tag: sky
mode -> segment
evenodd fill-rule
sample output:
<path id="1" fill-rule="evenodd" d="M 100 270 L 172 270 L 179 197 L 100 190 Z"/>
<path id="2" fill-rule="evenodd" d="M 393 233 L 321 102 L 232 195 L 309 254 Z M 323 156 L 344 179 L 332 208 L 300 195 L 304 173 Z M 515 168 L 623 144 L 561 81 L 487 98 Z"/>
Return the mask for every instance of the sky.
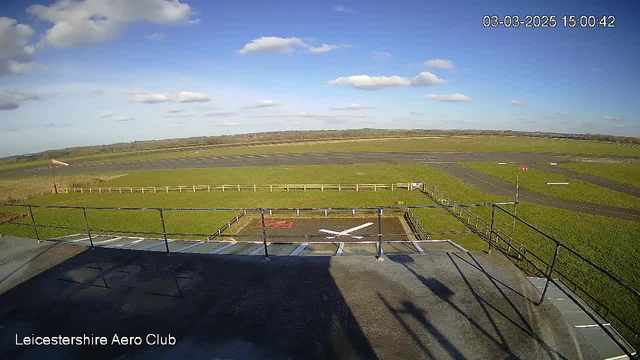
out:
<path id="1" fill-rule="evenodd" d="M 64 0 L 56 1 L 0 1 L 0 157 L 52 149 L 143 140 L 287 130 L 374 128 L 419 129 L 498 129 L 640 136 L 639 65 L 640 4 L 634 1 L 462 1 L 326 1 Z M 504 16 L 555 15 L 556 27 L 483 27 L 483 16 Z M 568 28 L 562 16 L 603 16 L 616 27 Z"/>

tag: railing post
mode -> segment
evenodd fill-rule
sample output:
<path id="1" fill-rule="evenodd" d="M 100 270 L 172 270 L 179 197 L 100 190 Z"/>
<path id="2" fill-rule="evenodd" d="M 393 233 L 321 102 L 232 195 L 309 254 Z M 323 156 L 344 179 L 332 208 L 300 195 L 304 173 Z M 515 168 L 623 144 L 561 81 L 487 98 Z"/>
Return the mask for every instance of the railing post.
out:
<path id="1" fill-rule="evenodd" d="M 34 229 L 38 242 L 41 242 L 41 239 L 40 239 L 37 227 L 33 214 L 31 205 L 29 205 L 29 214 L 31 218 L 32 222 L 32 225 Z"/>
<path id="2" fill-rule="evenodd" d="M 538 306 L 542 304 L 544 300 L 548 287 L 550 281 L 553 273 L 555 269 L 556 262 L 559 251 L 559 245 L 557 242 L 552 263 L 550 268 L 549 273 L 547 276 L 547 280 L 540 299 Z"/>
<path id="3" fill-rule="evenodd" d="M 377 255 L 376 257 L 380 260 L 381 260 L 383 256 L 382 241 L 382 210 L 383 209 L 379 208 L 377 209 L 378 213 L 378 250 Z"/>
<path id="4" fill-rule="evenodd" d="M 492 204 L 492 208 L 491 221 L 489 239 L 489 244 L 488 253 L 491 253 L 493 235 L 494 231 L 495 211 L 495 204 Z"/>
<path id="5" fill-rule="evenodd" d="M 91 248 L 93 249 L 94 247 L 93 240 L 92 242 L 92 237 L 90 229 L 88 222 L 88 219 L 85 206 L 84 208 L 83 206 L 83 212 L 84 220 L 87 232 L 89 237 L 90 243 Z"/>
<path id="6" fill-rule="evenodd" d="M 171 253 L 169 249 L 167 236 L 165 225 L 163 214 L 163 209 L 159 208 L 159 212 L 161 221 L 162 228 L 166 249 L 167 254 Z"/>
<path id="7" fill-rule="evenodd" d="M 269 258 L 267 246 L 267 239 L 265 222 L 264 213 L 264 209 L 261 209 L 261 223 L 263 238 L 263 242 L 265 257 L 265 261 L 269 261 L 270 260 Z"/>

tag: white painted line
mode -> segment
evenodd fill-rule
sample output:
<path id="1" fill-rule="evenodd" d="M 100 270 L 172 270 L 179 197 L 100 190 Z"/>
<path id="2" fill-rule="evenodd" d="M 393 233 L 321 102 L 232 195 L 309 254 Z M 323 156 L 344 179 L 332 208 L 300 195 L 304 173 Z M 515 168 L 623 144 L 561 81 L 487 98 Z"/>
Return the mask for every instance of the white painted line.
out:
<path id="1" fill-rule="evenodd" d="M 309 243 L 303 243 L 299 245 L 293 252 L 288 255 L 290 256 L 297 256 L 307 247 Z"/>
<path id="2" fill-rule="evenodd" d="M 261 246 L 259 247 L 248 254 L 249 255 L 257 255 L 260 251 L 264 249 L 264 248 L 265 247 Z M 268 241 L 267 246 L 267 247 L 272 243 L 270 243 Z"/>
<path id="3" fill-rule="evenodd" d="M 76 243 L 84 240 L 88 240 L 90 238 L 88 237 L 84 237 L 86 238 L 82 238 L 73 240 L 65 241 L 65 243 Z"/>
<path id="4" fill-rule="evenodd" d="M 204 241 L 200 241 L 200 242 L 195 243 L 179 249 L 174 251 L 178 253 L 183 251 L 194 247 L 200 245 L 204 243 Z"/>
<path id="5" fill-rule="evenodd" d="M 616 360 L 629 359 L 627 355 L 620 355 L 618 356 L 610 357 L 603 360 Z M 635 351 L 634 353 L 631 354 L 635 354 Z"/>
<path id="6" fill-rule="evenodd" d="M 234 241 L 230 243 L 215 250 L 209 253 L 210 254 L 216 254 L 223 251 L 232 246 L 236 244 L 238 242 Z"/>
<path id="7" fill-rule="evenodd" d="M 575 328 L 590 328 L 599 327 L 599 325 L 597 324 L 589 324 L 587 325 L 576 325 Z M 612 325 L 609 323 L 604 323 L 603 326 Z"/>
<path id="8" fill-rule="evenodd" d="M 467 250 L 461 246 L 454 242 L 450 240 L 445 240 L 453 246 L 461 250 L 461 251 L 468 252 L 468 250 Z"/>
<path id="9" fill-rule="evenodd" d="M 346 243 L 343 242 L 338 244 L 340 245 L 339 246 L 337 250 L 335 255 L 337 256 L 341 256 L 343 252 L 344 248 L 344 244 Z"/>
<path id="10" fill-rule="evenodd" d="M 136 250 L 143 251 L 149 250 L 151 249 L 165 244 L 164 240 L 161 240 L 159 243 L 150 245 L 146 247 L 144 247 L 140 249 L 136 249 Z M 167 243 L 175 241 L 173 240 L 167 240 Z"/>
<path id="11" fill-rule="evenodd" d="M 114 248 L 127 247 L 133 245 L 134 245 L 143 241 L 145 239 L 139 239 L 132 242 L 124 244 L 120 244 L 108 246 L 105 248 Z"/>
<path id="12" fill-rule="evenodd" d="M 424 254 L 425 252 L 419 245 L 416 241 L 412 241 L 412 243 L 416 249 L 420 254 Z"/>
<path id="13" fill-rule="evenodd" d="M 567 185 L 570 183 L 566 182 L 553 182 L 549 183 L 545 183 L 548 185 Z"/>
<path id="14" fill-rule="evenodd" d="M 78 233 L 77 234 L 67 235 L 62 236 L 54 238 L 49 239 L 52 240 L 61 240 L 67 237 L 77 236 L 79 235 L 83 235 L 85 234 Z"/>
<path id="15" fill-rule="evenodd" d="M 99 245 L 108 243 L 116 241 L 122 239 L 122 237 L 114 237 L 116 238 L 104 240 L 96 243 L 93 244 L 95 245 Z"/>

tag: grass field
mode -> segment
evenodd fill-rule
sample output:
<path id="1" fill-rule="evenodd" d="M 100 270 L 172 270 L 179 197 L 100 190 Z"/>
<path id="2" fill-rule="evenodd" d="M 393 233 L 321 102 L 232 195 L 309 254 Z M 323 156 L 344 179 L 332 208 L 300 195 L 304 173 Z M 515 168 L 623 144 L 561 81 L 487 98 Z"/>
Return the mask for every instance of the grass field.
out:
<path id="1" fill-rule="evenodd" d="M 475 203 L 507 200 L 486 193 L 426 165 L 419 164 L 370 165 L 237 168 L 148 171 L 135 173 L 105 182 L 104 186 L 131 185 L 151 185 L 174 183 L 211 183 L 350 182 L 405 182 L 421 180 L 461 203 Z M 48 195 L 29 201 L 30 203 L 87 206 L 181 207 L 326 207 L 396 205 L 397 200 L 407 205 L 424 205 L 433 203 L 418 191 L 403 191 L 355 192 L 225 192 L 134 194 L 72 194 Z M 517 214 L 619 276 L 636 289 L 640 287 L 640 246 L 637 241 L 640 236 L 640 226 L 634 222 L 533 205 L 520 204 Z M 628 319 L 635 327 L 640 327 L 640 316 L 636 311 L 638 304 L 608 280 L 595 272 L 583 263 L 562 253 L 557 268 L 564 274 L 568 274 L 600 301 Z M 158 211 L 130 211 L 88 210 L 88 217 L 92 228 L 161 232 Z M 216 212 L 194 211 L 166 211 L 165 218 L 168 232 L 193 232 L 212 233 L 235 215 L 235 211 Z M 532 251 L 550 262 L 554 244 L 519 224 L 513 231 L 511 219 L 498 213 L 495 225 Z M 416 216 L 427 231 L 446 231 L 465 230 L 464 226 L 443 209 L 415 210 Z M 84 227 L 82 210 L 37 209 L 34 214 L 38 223 L 80 227 Z M 470 250 L 486 250 L 487 244 L 475 235 L 434 236 L 433 238 L 452 239 Z M 13 225 L 0 225 L 0 232 L 22 236 L 35 237 L 30 227 Z M 44 236 L 60 236 L 70 231 L 42 229 Z M 481 208 L 474 211 L 489 220 L 490 208 Z M 10 211 L 21 211 L 11 207 Z"/>
<path id="2" fill-rule="evenodd" d="M 516 176 L 519 176 L 520 187 L 542 194 L 563 199 L 578 201 L 608 206 L 633 209 L 640 209 L 640 198 L 561 175 L 531 168 L 526 171 L 520 170 L 520 165 L 514 164 L 510 164 L 500 165 L 496 163 L 461 163 L 465 166 L 482 172 L 486 174 L 516 185 Z M 568 185 L 547 185 L 548 182 L 568 182 Z M 640 172 L 636 175 L 640 176 Z"/>
<path id="3" fill-rule="evenodd" d="M 442 137 L 434 136 L 432 137 L 400 139 L 335 140 L 320 142 L 265 145 L 224 148 L 214 145 L 204 150 L 200 149 L 191 151 L 192 147 L 175 148 L 172 152 L 164 153 L 165 149 L 143 150 L 129 152 L 98 154 L 64 158 L 61 160 L 71 162 L 83 159 L 95 159 L 89 162 L 102 162 L 104 158 L 119 155 L 135 155 L 122 158 L 109 160 L 109 162 L 121 162 L 128 161 L 191 157 L 237 155 L 285 153 L 359 152 L 375 151 L 380 152 L 405 151 L 471 151 L 494 152 L 538 152 L 584 154 L 621 155 L 640 156 L 640 147 L 631 145 L 611 143 L 599 141 L 498 136 L 446 136 Z M 0 164 L 0 170 L 47 164 L 43 159 L 38 161 L 4 164 Z"/>
<path id="4" fill-rule="evenodd" d="M 565 163 L 563 164 L 559 164 L 558 166 L 606 178 L 635 186 L 640 187 L 640 164 L 627 164 L 605 163 Z"/>
<path id="5" fill-rule="evenodd" d="M 415 139 L 344 140 L 321 143 L 304 143 L 269 145 L 176 152 L 140 155 L 119 159 L 112 159 L 111 162 L 197 157 L 262 154 L 283 153 L 315 153 L 338 152 L 378 152 L 455 151 L 512 152 L 537 152 L 586 154 L 624 155 L 640 156 L 640 147 L 629 145 L 606 143 L 590 141 L 559 139 L 538 139 L 515 137 L 475 136 L 463 137 L 434 137 Z"/>

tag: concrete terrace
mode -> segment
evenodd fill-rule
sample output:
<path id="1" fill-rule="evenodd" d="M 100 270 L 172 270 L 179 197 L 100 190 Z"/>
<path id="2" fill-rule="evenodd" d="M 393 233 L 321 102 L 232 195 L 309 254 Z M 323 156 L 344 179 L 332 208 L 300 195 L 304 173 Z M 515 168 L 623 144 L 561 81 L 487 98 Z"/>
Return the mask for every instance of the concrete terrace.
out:
<path id="1" fill-rule="evenodd" d="M 0 358 L 38 359 L 43 358 L 139 359 L 204 358 L 241 359 L 253 358 L 268 359 L 391 358 L 414 359 L 595 359 L 599 355 L 550 302 L 538 307 L 534 304 L 541 294 L 512 263 L 499 254 L 456 251 L 410 255 L 389 255 L 381 262 L 370 256 L 273 257 L 269 263 L 257 256 L 218 256 L 182 253 L 169 255 L 159 252 L 98 248 L 94 249 L 57 242 L 38 243 L 30 240 L 5 237 L 0 240 Z M 84 333 L 108 336 L 159 334 L 176 336 L 177 344 L 171 347 L 15 347 L 15 335 L 80 335 Z"/>

